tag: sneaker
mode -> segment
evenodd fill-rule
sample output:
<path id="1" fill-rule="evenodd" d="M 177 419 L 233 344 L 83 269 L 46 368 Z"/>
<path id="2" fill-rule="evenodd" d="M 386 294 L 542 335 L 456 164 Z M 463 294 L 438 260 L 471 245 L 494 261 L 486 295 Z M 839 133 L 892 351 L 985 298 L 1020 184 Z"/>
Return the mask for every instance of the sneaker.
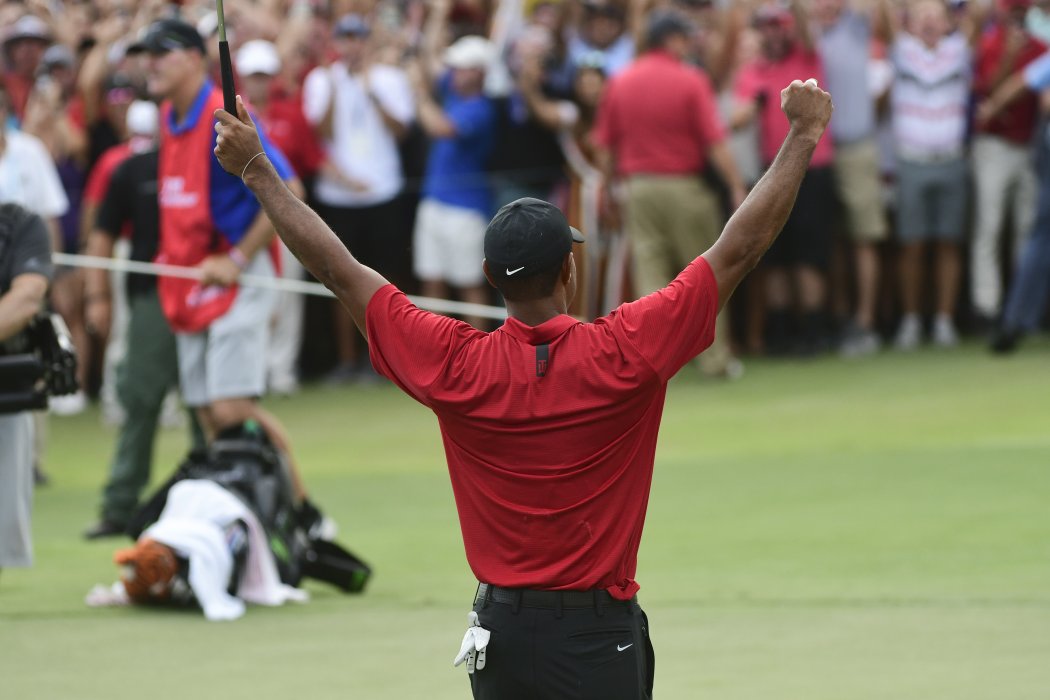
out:
<path id="1" fill-rule="evenodd" d="M 714 371 L 703 371 L 705 377 L 713 379 L 732 381 L 738 380 L 744 375 L 745 369 L 743 362 L 739 359 L 731 356 L 724 367 Z"/>
<path id="2" fill-rule="evenodd" d="M 351 363 L 343 363 L 338 365 L 325 376 L 324 383 L 329 386 L 337 386 L 349 383 L 355 380 L 357 373 L 355 366 Z"/>
<path id="3" fill-rule="evenodd" d="M 102 405 L 102 418 L 103 424 L 109 427 L 114 427 L 119 428 L 127 421 L 127 415 L 125 409 L 117 402 L 104 401 Z"/>
<path id="4" fill-rule="evenodd" d="M 989 346 L 990 349 L 994 354 L 1005 355 L 1013 353 L 1017 348 L 1019 343 L 1023 336 L 1022 332 L 1015 329 L 1001 328 L 996 331 L 991 340 Z"/>
<path id="5" fill-rule="evenodd" d="M 284 375 L 275 375 L 270 378 L 269 383 L 269 392 L 274 395 L 278 396 L 287 397 L 297 394 L 300 390 L 300 384 L 294 376 Z"/>
<path id="6" fill-rule="evenodd" d="M 376 372 L 370 362 L 366 362 L 356 374 L 354 380 L 356 384 L 364 386 L 374 386 L 382 383 L 384 378 Z"/>
<path id="7" fill-rule="evenodd" d="M 932 339 L 934 344 L 941 348 L 953 348 L 957 346 L 959 342 L 958 334 L 950 317 L 939 313 L 934 320 L 932 332 Z"/>
<path id="8" fill-rule="evenodd" d="M 166 395 L 163 402 L 159 420 L 162 427 L 166 429 L 185 429 L 188 419 L 186 411 L 182 408 L 181 399 L 178 392 L 173 390 Z"/>
<path id="9" fill-rule="evenodd" d="M 847 328 L 839 348 L 840 356 L 848 358 L 854 358 L 868 356 L 875 354 L 881 349 L 882 342 L 878 334 L 872 330 L 863 328 L 851 322 Z"/>
<path id="10" fill-rule="evenodd" d="M 904 351 L 913 351 L 918 348 L 921 341 L 922 330 L 919 317 L 915 314 L 907 314 L 902 319 L 895 338 L 894 345 L 897 350 Z"/>
<path id="11" fill-rule="evenodd" d="M 77 391 L 76 393 L 67 395 L 51 397 L 48 402 L 49 406 L 49 411 L 56 416 L 73 416 L 82 413 L 87 407 L 87 401 L 86 396 L 83 391 Z"/>
<path id="12" fill-rule="evenodd" d="M 733 357 L 728 362 L 724 371 L 724 378 L 731 381 L 739 380 L 745 373 L 745 368 L 743 363 L 740 359 Z"/>
<path id="13" fill-rule="evenodd" d="M 93 540 L 112 537 L 125 536 L 125 526 L 109 520 L 103 519 L 86 529 L 83 533 L 83 537 L 88 540 Z"/>

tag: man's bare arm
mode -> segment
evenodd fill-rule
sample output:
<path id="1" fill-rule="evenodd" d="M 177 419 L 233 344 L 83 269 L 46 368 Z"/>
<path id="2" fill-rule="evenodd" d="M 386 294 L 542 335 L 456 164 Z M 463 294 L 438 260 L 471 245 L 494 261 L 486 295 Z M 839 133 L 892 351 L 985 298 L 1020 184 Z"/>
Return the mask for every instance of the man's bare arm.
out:
<path id="1" fill-rule="evenodd" d="M 109 272 L 103 269 L 89 268 L 84 270 L 85 278 L 85 289 L 84 298 L 86 324 L 89 332 L 105 338 L 110 333 L 112 302 L 109 276 Z M 100 229 L 95 229 L 89 234 L 84 253 L 89 256 L 104 258 L 111 258 L 115 247 L 115 237 Z"/>
<path id="2" fill-rule="evenodd" d="M 25 328 L 33 318 L 43 307 L 48 287 L 48 280 L 44 275 L 33 273 L 25 273 L 15 277 L 8 292 L 0 296 L 0 342 L 7 340 Z"/>
<path id="3" fill-rule="evenodd" d="M 976 119 L 978 124 L 985 125 L 991 121 L 1023 95 L 1029 91 L 1023 71 L 1018 71 L 1004 80 L 1000 86 L 984 101 L 977 106 Z"/>
<path id="4" fill-rule="evenodd" d="M 365 314 L 368 303 L 376 291 L 388 283 L 381 275 L 357 261 L 316 213 L 298 198 L 281 179 L 265 155 L 255 156 L 263 152 L 255 126 L 238 96 L 238 118 L 221 109 L 216 112 L 218 138 L 215 152 L 224 169 L 238 176 L 244 175 L 244 181 L 259 200 L 282 240 L 310 272 L 334 293 L 351 315 L 362 334 L 366 334 Z"/>
<path id="5" fill-rule="evenodd" d="M 807 171 L 813 152 L 829 121 L 832 111 L 831 97 L 812 82 L 795 81 L 782 92 L 782 107 L 791 124 L 790 131 L 773 163 L 730 220 L 716 243 L 703 255 L 713 270 L 718 286 L 720 308 L 724 306 L 744 276 L 754 268 L 782 229 L 794 205 L 799 187 Z"/>

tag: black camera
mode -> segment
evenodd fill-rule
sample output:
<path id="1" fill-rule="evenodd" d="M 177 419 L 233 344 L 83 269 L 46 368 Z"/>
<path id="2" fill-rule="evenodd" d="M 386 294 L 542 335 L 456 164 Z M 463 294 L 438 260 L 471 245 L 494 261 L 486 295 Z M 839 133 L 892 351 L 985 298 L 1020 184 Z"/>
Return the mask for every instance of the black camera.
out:
<path id="1" fill-rule="evenodd" d="M 46 313 L 37 316 L 17 338 L 18 342 L 7 345 L 14 350 L 6 354 L 0 350 L 0 414 L 46 409 L 49 397 L 75 393 L 79 388 L 76 376 L 76 355 L 67 326 L 58 314 Z"/>

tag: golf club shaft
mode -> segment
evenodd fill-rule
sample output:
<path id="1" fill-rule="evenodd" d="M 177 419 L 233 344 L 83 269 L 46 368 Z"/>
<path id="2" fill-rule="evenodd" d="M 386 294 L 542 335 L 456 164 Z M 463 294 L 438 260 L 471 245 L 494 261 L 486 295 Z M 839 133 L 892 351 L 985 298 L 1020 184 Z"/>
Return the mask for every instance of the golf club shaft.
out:
<path id="1" fill-rule="evenodd" d="M 217 0 L 217 10 L 219 45 L 220 70 L 224 102 L 224 109 L 231 114 L 237 115 L 234 79 L 231 56 L 226 34 L 223 0 Z"/>

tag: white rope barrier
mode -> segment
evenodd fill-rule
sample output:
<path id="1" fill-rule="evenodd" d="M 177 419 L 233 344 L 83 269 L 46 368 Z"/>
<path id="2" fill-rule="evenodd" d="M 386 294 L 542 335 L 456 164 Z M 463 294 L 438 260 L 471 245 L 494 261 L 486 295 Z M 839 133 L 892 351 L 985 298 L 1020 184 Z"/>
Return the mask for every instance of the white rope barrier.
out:
<path id="1" fill-rule="evenodd" d="M 51 258 L 56 264 L 74 267 L 100 269 L 112 271 L 199 280 L 203 277 L 199 268 L 72 254 L 54 253 Z M 489 318 L 502 321 L 507 317 L 506 308 L 425 297 L 409 296 L 410 301 L 420 308 L 438 313 Z M 277 291 L 324 297 L 334 297 L 333 293 L 321 284 L 300 280 L 244 274 L 239 277 L 238 283 L 244 286 L 264 288 Z"/>

